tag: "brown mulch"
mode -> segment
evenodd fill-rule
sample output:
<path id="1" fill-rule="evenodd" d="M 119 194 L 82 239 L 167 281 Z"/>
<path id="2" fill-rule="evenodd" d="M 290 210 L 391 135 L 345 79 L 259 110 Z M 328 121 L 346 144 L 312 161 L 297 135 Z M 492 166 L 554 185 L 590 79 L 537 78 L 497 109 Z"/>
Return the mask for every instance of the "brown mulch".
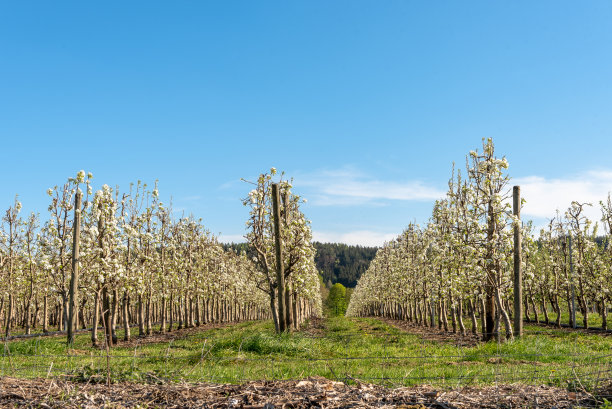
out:
<path id="1" fill-rule="evenodd" d="M 49 379 L 28 380 L 4 377 L 0 379 L 0 408 L 34 407 L 39 408 L 159 408 L 233 408 L 256 409 L 291 408 L 443 408 L 507 408 L 530 407 L 546 408 L 595 407 L 598 401 L 591 395 L 548 386 L 533 386 L 511 385 L 484 387 L 468 387 L 447 391 L 435 389 L 427 385 L 417 387 L 389 389 L 379 385 L 363 384 L 357 381 L 355 386 L 318 377 L 295 381 L 263 381 L 251 382 L 240 385 L 203 383 L 189 384 L 167 384 L 155 385 L 124 383 L 111 385 L 74 383 Z"/>
<path id="2" fill-rule="evenodd" d="M 448 332 L 437 328 L 425 327 L 401 320 L 396 320 L 385 318 L 377 318 L 380 320 L 405 332 L 416 335 L 427 341 L 433 341 L 441 343 L 445 343 L 463 347 L 471 347 L 482 343 L 480 334 L 474 334 L 468 331 L 464 337 L 459 333 Z"/>

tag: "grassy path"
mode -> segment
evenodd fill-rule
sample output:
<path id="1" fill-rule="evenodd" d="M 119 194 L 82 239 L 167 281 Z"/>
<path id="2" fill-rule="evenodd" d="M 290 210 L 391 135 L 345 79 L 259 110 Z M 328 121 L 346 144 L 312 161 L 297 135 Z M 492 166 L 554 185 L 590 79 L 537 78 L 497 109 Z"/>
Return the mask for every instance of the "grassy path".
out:
<path id="1" fill-rule="evenodd" d="M 283 379 L 301 379 L 312 375 L 347 381 L 359 380 L 388 385 L 414 385 L 427 384 L 450 387 L 461 385 L 491 385 L 516 382 L 534 385 L 545 384 L 564 387 L 582 386 L 592 388 L 610 376 L 612 357 L 612 337 L 536 327 L 539 333 L 508 344 L 495 343 L 463 345 L 459 342 L 440 342 L 419 334 L 408 333 L 377 319 L 336 317 L 314 322 L 305 331 L 275 336 L 271 322 L 250 322 L 186 333 L 178 340 L 161 339 L 154 343 L 134 343 L 113 348 L 107 362 L 106 351 L 89 348 L 88 334 L 78 334 L 74 350 L 67 353 L 63 338 L 39 338 L 5 343 L 0 358 L 0 375 L 22 377 L 66 376 L 71 379 L 94 382 L 104 381 L 109 364 L 111 379 L 151 382 L 170 380 L 186 380 L 239 383 L 250 380 Z"/>

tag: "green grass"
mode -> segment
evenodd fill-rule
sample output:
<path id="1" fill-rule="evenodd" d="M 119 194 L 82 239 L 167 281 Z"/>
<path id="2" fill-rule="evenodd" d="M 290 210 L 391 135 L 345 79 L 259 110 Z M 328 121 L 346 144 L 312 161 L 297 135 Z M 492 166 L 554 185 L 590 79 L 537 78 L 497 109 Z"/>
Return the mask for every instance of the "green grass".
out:
<path id="1" fill-rule="evenodd" d="M 589 328 L 601 328 L 602 322 L 601 315 L 598 313 L 589 312 L 588 317 Z M 570 314 L 566 305 L 562 305 L 561 310 L 561 324 L 569 325 L 570 321 Z M 582 327 L 583 325 L 583 317 L 578 306 L 576 306 L 576 322 L 577 326 Z M 550 308 L 548 311 L 549 318 L 549 322 L 554 325 L 557 315 Z M 544 322 L 544 314 L 540 312 L 538 317 L 540 322 Z M 612 326 L 612 318 L 608 312 L 608 327 Z M 530 309 L 530 316 L 531 320 L 535 320 L 535 316 Z"/>
<path id="2" fill-rule="evenodd" d="M 375 319 L 335 317 L 323 321 L 324 328 L 312 335 L 303 332 L 275 335 L 272 322 L 250 322 L 193 333 L 186 338 L 157 344 L 144 344 L 135 348 L 115 347 L 110 352 L 110 374 L 114 381 L 127 380 L 148 382 L 186 380 L 236 383 L 248 380 L 271 379 L 293 379 L 315 376 L 344 380 L 358 379 L 389 385 L 405 385 L 428 384 L 447 386 L 519 382 L 530 384 L 547 384 L 566 387 L 583 386 L 593 389 L 599 378 L 610 378 L 612 337 L 526 325 L 526 334 L 522 339 L 503 344 L 489 343 L 466 347 L 424 340 L 420 336 L 406 333 Z M 89 333 L 77 334 L 73 352 L 68 354 L 64 337 L 43 337 L 6 343 L 0 349 L 0 375 L 27 377 L 62 376 L 68 375 L 73 379 L 93 382 L 104 381 L 106 374 L 106 351 L 90 348 Z"/>

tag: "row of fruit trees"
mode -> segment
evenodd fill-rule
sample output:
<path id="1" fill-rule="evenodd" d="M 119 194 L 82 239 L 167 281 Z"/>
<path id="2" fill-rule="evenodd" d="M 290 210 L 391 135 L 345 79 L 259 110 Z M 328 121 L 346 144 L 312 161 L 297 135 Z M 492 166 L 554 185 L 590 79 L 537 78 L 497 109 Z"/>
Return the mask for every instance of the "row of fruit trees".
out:
<path id="1" fill-rule="evenodd" d="M 601 317 L 603 329 L 607 328 L 607 313 L 612 300 L 612 248 L 609 244 L 612 237 L 612 203 L 610 196 L 599 204 L 602 214 L 603 235 L 598 235 L 598 225 L 584 215 L 585 203 L 573 202 L 563 215 L 557 213 L 536 236 L 531 222 L 522 223 L 512 214 L 507 160 L 496 156 L 492 139 L 483 140 L 482 152 L 471 151 L 467 157 L 465 173 L 453 170 L 446 196 L 435 202 L 429 222 L 424 226 L 410 224 L 400 236 L 384 245 L 378 252 L 366 273 L 361 277 L 351 299 L 347 314 L 355 316 L 381 316 L 412 321 L 420 325 L 433 326 L 466 334 L 465 319 L 469 320 L 472 332 L 481 331 L 485 340 L 501 337 L 502 331 L 508 340 L 514 336 L 511 322 L 513 293 L 513 226 L 519 222 L 522 235 L 523 302 L 526 318 L 539 320 L 538 311 L 545 315 L 543 320 L 560 326 L 562 314 L 568 307 L 571 321 L 573 304 L 582 316 L 582 323 L 587 329 L 589 313 L 596 311 Z"/>
<path id="2" fill-rule="evenodd" d="M 277 286 L 273 273 L 277 267 L 272 244 L 273 236 L 269 189 L 274 171 L 260 176 L 255 188 L 243 202 L 250 210 L 247 238 L 255 256 L 224 249 L 216 237 L 207 230 L 200 219 L 189 216 L 175 217 L 172 207 L 161 202 L 157 187 L 138 182 L 125 191 L 105 185 L 95 192 L 92 188 L 93 175 L 80 171 L 75 177 L 48 190 L 49 204 L 45 218 L 35 213 L 21 217 L 21 203 L 16 199 L 3 215 L 0 231 L 0 320 L 5 338 L 20 328 L 27 335 L 38 328 L 47 333 L 53 327 L 66 332 L 70 321 L 72 330 L 90 328 L 92 345 L 100 345 L 98 330 L 103 330 L 105 345 L 118 343 L 118 330 L 123 329 L 123 340 L 130 340 L 132 328 L 137 326 L 139 337 L 209 323 L 276 318 L 275 299 L 269 296 Z M 308 317 L 322 311 L 309 223 L 298 208 L 302 200 L 291 192 L 291 184 L 281 178 L 280 185 L 283 192 L 283 220 L 281 231 L 285 258 L 286 297 L 290 305 L 290 328 L 296 328 Z M 74 301 L 70 301 L 70 285 L 76 273 L 78 285 Z M 74 220 L 79 220 L 79 230 L 75 236 Z"/>

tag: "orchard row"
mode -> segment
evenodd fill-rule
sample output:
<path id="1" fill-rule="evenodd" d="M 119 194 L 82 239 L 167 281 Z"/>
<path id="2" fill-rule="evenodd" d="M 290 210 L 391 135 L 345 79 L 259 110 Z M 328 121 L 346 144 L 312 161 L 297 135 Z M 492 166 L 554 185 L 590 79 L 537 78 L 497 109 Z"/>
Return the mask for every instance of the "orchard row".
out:
<path id="1" fill-rule="evenodd" d="M 266 274 L 257 257 L 224 249 L 215 237 L 194 216 L 174 218 L 172 208 L 160 201 L 157 185 L 151 188 L 140 181 L 124 193 L 105 185 L 94 193 L 91 186 L 92 176 L 82 171 L 62 185 L 47 190 L 50 200 L 47 217 L 41 222 L 40 215 L 32 214 L 25 218 L 20 215 L 21 205 L 17 200 L 4 214 L 0 231 L 0 320 L 5 338 L 20 327 L 27 334 L 38 327 L 46 333 L 53 326 L 62 331 L 78 328 L 91 328 L 92 345 L 99 344 L 98 329 L 103 327 L 109 345 L 117 343 L 117 328 L 123 328 L 124 340 L 130 340 L 132 326 L 138 326 L 138 336 L 151 335 L 156 327 L 162 332 L 213 322 L 226 322 L 270 318 L 274 312 L 267 293 L 274 281 L 262 286 Z M 316 296 L 307 253 L 310 243 L 308 235 L 298 243 L 287 244 L 285 253 L 292 268 L 287 276 L 287 298 L 290 302 L 291 326 L 296 328 L 307 316 L 320 312 L 320 301 Z M 292 208 L 288 202 L 294 199 L 288 183 L 284 183 L 284 196 L 287 202 L 286 222 L 302 217 L 296 202 Z M 272 222 L 268 219 L 261 221 L 262 230 L 249 232 L 250 244 L 270 241 L 270 227 L 264 224 Z M 283 224 L 283 233 L 288 239 L 295 230 L 293 222 Z M 74 279 L 76 292 L 71 304 L 70 287 Z M 309 233 L 309 226 L 301 226 L 302 236 Z M 244 202 L 251 203 L 251 197 Z"/>
<path id="2" fill-rule="evenodd" d="M 491 139 L 483 141 L 483 152 L 473 151 L 467 157 L 465 174 L 453 171 L 446 197 L 435 202 L 431 217 L 425 228 L 412 224 L 397 238 L 380 249 L 368 270 L 360 279 L 351 299 L 347 314 L 383 316 L 412 321 L 421 325 L 434 326 L 466 334 L 466 318 L 473 332 L 481 331 L 485 340 L 502 336 L 502 325 L 507 339 L 512 338 L 513 270 L 513 227 L 520 220 L 511 211 L 506 159 L 496 157 Z M 540 310 L 545 314 L 544 320 L 560 326 L 563 306 L 576 306 L 583 318 L 583 326 L 588 327 L 588 312 L 595 311 L 601 315 L 602 326 L 607 329 L 607 312 L 612 300 L 612 249 L 609 245 L 612 228 L 612 202 L 609 198 L 600 204 L 605 235 L 598 237 L 596 224 L 584 216 L 584 204 L 574 202 L 563 216 L 557 215 L 535 238 L 532 223 L 521 224 L 522 236 L 523 301 L 526 318 Z M 549 317 L 548 310 L 554 311 L 555 317 Z"/>

